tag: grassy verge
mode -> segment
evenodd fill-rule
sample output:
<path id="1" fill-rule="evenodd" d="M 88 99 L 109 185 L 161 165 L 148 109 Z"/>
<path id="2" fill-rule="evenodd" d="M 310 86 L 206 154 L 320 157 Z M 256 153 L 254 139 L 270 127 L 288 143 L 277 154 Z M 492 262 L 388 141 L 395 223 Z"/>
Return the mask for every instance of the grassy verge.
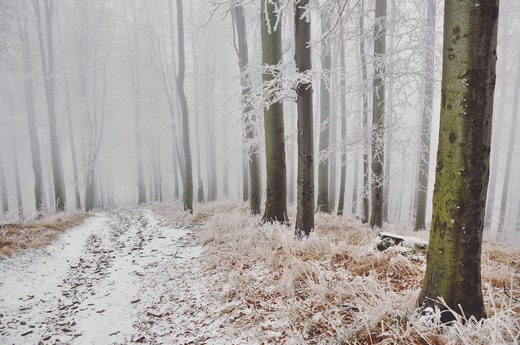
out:
<path id="1" fill-rule="evenodd" d="M 74 213 L 62 213 L 45 216 L 41 219 L 27 220 L 18 220 L 5 224 L 0 225 L 0 254 L 9 256 L 18 250 L 32 248 L 41 248 L 50 244 L 62 233 L 66 230 L 82 223 L 88 217 L 88 213 L 79 212 Z"/>
<path id="2" fill-rule="evenodd" d="M 520 297 L 520 250 L 488 243 L 484 244 L 482 275 L 488 319 L 476 322 L 459 317 L 457 322 L 449 326 L 440 323 L 440 315 L 435 313 L 426 317 L 422 315 L 416 305 L 426 263 L 425 251 L 404 252 L 393 246 L 382 253 L 375 248 L 376 234 L 355 219 L 324 214 L 316 214 L 316 230 L 308 240 L 300 241 L 294 238 L 294 228 L 275 224 L 259 225 L 260 217 L 249 217 L 247 204 L 236 201 L 224 201 L 199 206 L 193 215 L 164 208 L 160 212 L 176 224 L 197 225 L 196 235 L 205 248 L 204 257 L 206 272 L 215 281 L 211 289 L 219 295 L 227 307 L 222 312 L 230 315 L 233 326 L 253 334 L 263 343 L 302 344 L 453 344 L 520 343 L 520 303 L 512 297 Z M 392 231 L 410 235 L 408 230 L 393 227 Z M 295 214 L 291 214 L 289 219 L 295 219 Z M 419 235 L 427 238 L 427 233 Z"/>

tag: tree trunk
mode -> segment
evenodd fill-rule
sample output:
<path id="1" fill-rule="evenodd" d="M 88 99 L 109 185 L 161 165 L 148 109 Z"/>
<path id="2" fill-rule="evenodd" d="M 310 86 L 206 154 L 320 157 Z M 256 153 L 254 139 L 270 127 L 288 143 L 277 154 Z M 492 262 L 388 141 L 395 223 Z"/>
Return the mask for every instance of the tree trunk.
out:
<path id="1" fill-rule="evenodd" d="M 346 183 L 347 159 L 347 115 L 346 92 L 347 91 L 346 84 L 346 58 L 343 31 L 340 40 L 339 48 L 340 82 L 340 97 L 341 119 L 340 118 L 341 126 L 341 162 L 340 185 L 338 208 L 337 214 L 342 215 L 344 211 L 344 206 Z M 354 191 L 353 193 L 357 195 L 357 186 L 355 185 L 356 181 L 354 183 Z"/>
<path id="2" fill-rule="evenodd" d="M 388 42 L 388 49 L 385 53 L 389 55 L 388 60 L 388 65 L 385 74 L 392 77 L 384 84 L 388 84 L 388 96 L 386 101 L 385 99 L 386 111 L 385 115 L 387 126 L 391 123 L 394 112 L 393 106 L 394 88 L 393 67 L 394 69 L 394 40 L 396 23 L 395 22 L 395 4 L 393 1 L 390 10 L 391 15 L 390 20 L 385 23 L 390 25 L 389 30 L 390 32 Z M 392 151 L 392 140 L 391 129 L 386 131 L 386 148 L 385 146 L 386 154 L 386 158 L 384 161 L 384 176 L 387 176 L 384 180 L 383 201 L 383 222 L 389 223 L 389 215 L 391 183 L 391 173 Z"/>
<path id="3" fill-rule="evenodd" d="M 191 214 L 193 211 L 193 188 L 192 163 L 190 141 L 188 106 L 184 89 L 185 69 L 184 27 L 183 12 L 183 5 L 182 0 L 176 0 L 177 10 L 178 49 L 179 69 L 177 79 L 177 92 L 181 104 L 182 122 L 183 141 L 184 165 L 183 198 L 184 210 L 189 211 Z"/>
<path id="4" fill-rule="evenodd" d="M 56 121 L 55 104 L 55 84 L 54 53 L 52 27 L 52 20 L 54 0 L 44 0 L 44 10 L 46 34 L 46 41 L 44 43 L 42 22 L 39 1 L 34 1 L 33 3 L 36 15 L 38 28 L 38 34 L 40 49 L 42 70 L 43 74 L 47 108 L 49 123 L 49 127 L 51 150 L 52 173 L 53 181 L 55 207 L 56 211 L 64 211 L 66 203 L 66 198 L 65 187 L 63 177 L 63 168 L 61 158 L 61 152 Z"/>
<path id="5" fill-rule="evenodd" d="M 308 237 L 311 231 L 314 227 L 314 175 L 313 142 L 313 102 L 312 98 L 313 92 L 311 80 L 303 82 L 299 82 L 296 87 L 298 115 L 297 133 L 298 143 L 298 162 L 297 185 L 297 207 L 296 226 L 297 234 L 300 238 L 304 237 Z M 309 0 L 302 0 L 295 4 L 294 22 L 295 32 L 295 56 L 296 68 L 298 73 L 308 73 L 312 68 L 310 40 L 311 42 L 311 31 L 310 14 L 306 15 L 306 10 L 309 5 Z"/>
<path id="6" fill-rule="evenodd" d="M 321 61 L 322 77 L 320 83 L 320 121 L 319 152 L 318 181 L 317 211 L 329 213 L 329 161 L 330 153 L 328 152 L 330 145 L 330 111 L 331 113 L 330 104 L 330 91 L 332 59 L 331 52 L 331 42 L 326 39 L 322 39 L 321 44 Z M 322 12 L 320 16 L 321 20 L 321 35 L 323 36 L 330 31 L 330 19 L 326 13 Z"/>
<path id="7" fill-rule="evenodd" d="M 196 39 L 195 32 L 196 31 L 192 32 L 192 37 L 191 41 L 192 45 L 193 71 L 194 75 L 193 94 L 196 100 L 194 103 L 195 132 L 195 136 L 197 139 L 201 137 L 199 137 L 199 122 L 200 112 L 199 101 L 200 97 L 199 90 L 199 72 L 198 65 L 197 52 L 195 43 Z M 197 201 L 200 203 L 204 203 L 205 199 L 204 194 L 204 187 L 202 178 L 201 163 L 200 165 L 201 158 L 200 154 L 201 140 L 196 140 L 197 172 Z M 192 2 L 190 2 L 190 14 L 193 23 L 193 9 Z"/>
<path id="8" fill-rule="evenodd" d="M 137 180 L 138 200 L 138 204 L 146 203 L 146 191 L 143 164 L 143 151 L 141 127 L 141 88 L 139 58 L 138 59 L 139 51 L 139 34 L 137 8 L 136 10 L 134 0 L 132 0 L 134 28 L 132 28 L 133 34 L 133 39 L 131 43 L 132 72 L 132 93 L 133 99 L 134 121 L 136 144 L 136 160 Z"/>
<path id="9" fill-rule="evenodd" d="M 15 183 L 17 199 L 17 214 L 20 216 L 24 215 L 23 214 L 23 205 L 21 187 L 20 176 L 18 156 L 16 137 L 15 132 L 13 127 L 13 129 L 12 142 L 14 155 L 13 156 L 13 161 L 15 177 Z"/>
<path id="10" fill-rule="evenodd" d="M 35 181 L 34 186 L 35 206 L 37 215 L 41 215 L 45 203 L 43 181 L 41 164 L 40 147 L 38 135 L 36 127 L 36 118 L 34 100 L 34 91 L 32 75 L 32 70 L 30 48 L 30 43 L 28 33 L 28 29 L 27 16 L 24 19 L 24 25 L 18 20 L 18 27 L 20 36 L 20 40 L 22 44 L 23 64 L 23 73 L 26 105 L 27 109 L 27 121 L 32 161 L 32 167 Z"/>
<path id="11" fill-rule="evenodd" d="M 429 180 L 430 152 L 431 136 L 431 125 L 433 108 L 435 69 L 435 37 L 436 15 L 436 1 L 429 1 L 427 9 L 427 17 L 425 37 L 425 55 L 423 63 L 424 82 L 423 109 L 421 121 L 421 134 L 420 132 L 421 143 L 419 149 L 419 167 L 418 171 L 417 202 L 416 216 L 414 230 L 417 231 L 425 229 L 425 223 L 427 203 L 427 195 Z"/>
<path id="12" fill-rule="evenodd" d="M 515 84 L 514 95 L 513 108 L 511 116 L 511 129 L 507 154 L 505 170 L 502 191 L 501 202 L 500 207 L 499 220 L 496 237 L 497 241 L 504 242 L 505 238 L 505 230 L 506 214 L 508 203 L 512 200 L 508 200 L 509 189 L 511 180 L 512 164 L 514 160 L 513 154 L 514 154 L 517 126 L 520 92 L 520 67 L 517 67 L 517 71 Z"/>
<path id="13" fill-rule="evenodd" d="M 73 170 L 74 191 L 75 199 L 75 204 L 76 210 L 81 210 L 81 200 L 79 188 L 78 170 L 77 163 L 76 151 L 74 137 L 75 139 L 74 132 L 70 96 L 68 80 L 68 74 L 65 68 L 63 72 L 64 89 L 65 87 L 66 105 L 68 126 L 69 142 L 71 151 L 71 155 Z M 57 20 L 57 30 L 58 40 L 61 56 L 63 60 L 65 57 L 63 43 L 61 37 L 61 29 L 59 20 Z"/>
<path id="14" fill-rule="evenodd" d="M 472 0 L 461 2 L 447 1 L 445 5 L 441 116 L 435 186 L 433 198 L 433 216 L 427 258 L 427 264 L 423 286 L 418 302 L 424 307 L 446 308 L 438 302 L 440 297 L 454 311 L 479 320 L 486 317 L 483 301 L 481 282 L 481 252 L 486 196 L 489 172 L 489 160 L 495 80 L 498 10 L 498 0 Z M 441 315 L 441 321 L 450 321 L 455 318 L 451 312 L 447 311 Z"/>
<path id="15" fill-rule="evenodd" d="M 295 138 L 291 138 L 289 145 L 288 156 L 289 154 L 288 181 L 288 202 L 291 204 L 295 204 L 296 186 L 295 188 L 296 180 L 296 158 L 295 160 L 296 152 L 296 142 Z M 292 116 L 290 116 L 290 133 L 296 133 L 297 129 L 297 120 L 296 116 Z M 291 109 L 291 115 L 292 115 L 292 107 Z"/>
<path id="16" fill-rule="evenodd" d="M 256 141 L 257 133 L 257 122 L 256 115 L 251 102 L 250 94 L 252 86 L 250 76 L 247 70 L 249 63 L 245 16 L 241 5 L 236 5 L 232 11 L 237 34 L 239 67 L 241 75 L 241 101 L 243 112 L 243 122 L 245 139 L 245 153 L 248 164 L 248 169 L 246 168 L 244 173 L 249 176 L 249 182 L 250 204 L 252 214 L 260 214 L 261 210 L 261 189 L 259 155 L 257 147 L 252 143 Z"/>
<path id="17" fill-rule="evenodd" d="M 362 223 L 368 223 L 369 219 L 369 202 L 370 182 L 369 159 L 369 150 L 368 129 L 369 121 L 368 112 L 368 96 L 367 92 L 368 84 L 368 78 L 364 33 L 364 0 L 361 0 L 361 11 L 359 20 L 360 48 L 361 73 L 362 81 L 362 91 L 363 113 L 364 144 L 363 151 L 363 200 Z"/>
<path id="18" fill-rule="evenodd" d="M 372 178 L 372 209 L 370 221 L 371 228 L 382 228 L 383 222 L 384 186 L 384 175 L 383 171 L 384 161 L 384 155 L 385 95 L 385 67 L 386 16 L 387 0 L 376 0 L 374 36 L 374 69 L 373 92 L 372 141 L 371 140 L 372 160 L 371 164 Z"/>
<path id="19" fill-rule="evenodd" d="M 1 191 L 2 207 L 3 213 L 7 213 L 9 210 L 9 203 L 7 190 L 7 186 L 3 158 L 3 154 L 0 154 L 0 187 Z"/>
<path id="20" fill-rule="evenodd" d="M 266 206 L 263 221 L 271 222 L 275 221 L 284 222 L 288 221 L 286 201 L 286 168 L 284 123 L 283 106 L 282 102 L 277 102 L 264 107 L 264 123 L 265 139 L 266 161 Z M 281 21 L 277 24 L 277 16 L 276 9 L 280 4 L 280 0 L 261 0 L 261 10 L 262 62 L 265 67 L 275 67 L 281 64 L 282 60 L 282 32 Z M 262 79 L 264 83 L 268 83 L 277 77 L 270 72 L 263 72 Z"/>

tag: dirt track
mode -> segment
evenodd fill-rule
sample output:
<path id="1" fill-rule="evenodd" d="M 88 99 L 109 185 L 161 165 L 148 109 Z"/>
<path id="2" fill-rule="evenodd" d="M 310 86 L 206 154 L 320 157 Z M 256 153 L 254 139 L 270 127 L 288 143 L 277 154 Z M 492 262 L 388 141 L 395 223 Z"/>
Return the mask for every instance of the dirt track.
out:
<path id="1" fill-rule="evenodd" d="M 154 212 L 148 209 L 118 209 L 91 217 L 81 226 L 67 232 L 53 245 L 43 250 L 28 251 L 0 261 L 0 344 L 126 344 L 130 342 L 145 343 L 178 343 L 204 341 L 212 332 L 209 326 L 205 335 L 197 332 L 198 325 L 208 307 L 201 265 L 197 258 L 203 250 L 195 245 L 189 229 L 172 229 Z"/>

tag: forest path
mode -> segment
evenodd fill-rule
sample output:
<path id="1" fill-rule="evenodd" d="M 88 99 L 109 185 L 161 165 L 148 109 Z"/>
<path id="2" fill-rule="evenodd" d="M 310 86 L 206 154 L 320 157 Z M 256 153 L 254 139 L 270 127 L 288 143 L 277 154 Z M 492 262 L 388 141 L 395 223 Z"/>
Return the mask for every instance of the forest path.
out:
<path id="1" fill-rule="evenodd" d="M 52 245 L 42 250 L 29 250 L 0 261 L 0 344 L 126 344 L 131 342 L 144 343 L 169 343 L 203 341 L 200 337 L 214 332 L 206 328 L 206 332 L 200 332 L 201 315 L 208 305 L 206 296 L 208 289 L 203 278 L 201 263 L 198 259 L 202 251 L 202 247 L 196 245 L 190 229 L 174 229 L 153 211 L 145 208 L 124 208 L 93 215 L 82 225 L 65 233 Z"/>

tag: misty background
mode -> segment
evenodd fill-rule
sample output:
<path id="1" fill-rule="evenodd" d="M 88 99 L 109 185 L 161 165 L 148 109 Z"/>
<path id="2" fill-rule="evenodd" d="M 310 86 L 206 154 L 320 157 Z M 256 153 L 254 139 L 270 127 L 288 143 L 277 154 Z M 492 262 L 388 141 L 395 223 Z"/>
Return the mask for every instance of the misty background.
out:
<path id="1" fill-rule="evenodd" d="M 177 96 L 178 54 L 177 8 L 171 0 L 58 0 L 1 0 L 0 7 L 0 185 L 2 207 L 6 220 L 22 212 L 28 218 L 38 211 L 35 200 L 34 141 L 38 140 L 45 211 L 52 212 L 56 207 L 51 148 L 52 127 L 49 123 L 49 102 L 54 102 L 58 156 L 62 169 L 66 211 L 85 208 L 87 181 L 95 181 L 94 209 L 148 202 L 167 202 L 182 199 L 182 154 L 181 107 Z M 258 116 L 258 140 L 248 144 L 243 136 L 243 116 L 240 100 L 241 85 L 236 46 L 236 36 L 230 11 L 234 1 L 191 0 L 183 2 L 186 72 L 184 87 L 188 103 L 195 201 L 202 185 L 205 202 L 228 197 L 244 199 L 246 145 L 254 145 L 261 155 L 262 179 L 265 175 L 261 95 L 260 1 L 243 1 L 249 48 L 249 64 Z M 364 11 L 360 10 L 359 1 L 315 1 L 312 11 L 315 152 L 321 159 L 330 158 L 329 203 L 333 209 L 338 205 L 342 148 L 347 150 L 345 213 L 361 216 L 363 177 L 359 174 L 364 150 L 370 142 L 370 129 L 362 126 L 362 94 L 372 85 L 363 85 L 359 43 L 364 40 L 366 48 L 365 65 L 369 74 L 373 73 L 373 49 L 374 1 L 364 1 Z M 423 66 L 426 37 L 433 34 L 435 38 L 435 97 L 433 104 L 427 218 L 429 223 L 434 177 L 439 118 L 443 12 L 442 1 L 437 1 L 436 31 L 432 33 L 426 27 L 427 0 L 394 0 L 388 2 L 387 71 L 386 150 L 385 183 L 388 189 L 388 222 L 411 226 L 414 220 L 424 82 Z M 520 23 L 517 15 L 520 4 L 513 0 L 502 0 L 498 40 L 497 78 L 486 230 L 491 236 L 497 232 L 500 214 L 504 215 L 505 240 L 516 240 L 520 231 L 520 189 L 518 151 L 516 141 L 520 81 L 519 52 Z M 295 74 L 291 1 L 285 1 L 279 19 L 283 21 L 284 53 L 283 74 L 287 81 L 284 99 L 289 205 L 296 201 L 296 110 L 295 95 L 289 84 Z M 331 121 L 320 125 L 320 82 L 323 78 L 331 92 Z M 340 78 L 346 75 L 347 119 L 347 138 L 343 139 L 340 132 Z M 332 50 L 332 68 L 329 73 L 320 67 L 321 46 L 323 40 Z M 331 128 L 329 148 L 319 151 L 320 126 Z M 339 40 L 344 40 L 347 59 L 346 70 L 339 68 Z M 320 12 L 326 12 L 332 24 L 329 31 L 321 32 Z M 364 33 L 359 30 L 359 17 L 364 17 Z M 145 192 L 145 200 L 139 198 L 139 183 Z M 30 139 L 32 111 L 34 130 Z M 51 83 L 54 96 L 48 96 Z"/>

